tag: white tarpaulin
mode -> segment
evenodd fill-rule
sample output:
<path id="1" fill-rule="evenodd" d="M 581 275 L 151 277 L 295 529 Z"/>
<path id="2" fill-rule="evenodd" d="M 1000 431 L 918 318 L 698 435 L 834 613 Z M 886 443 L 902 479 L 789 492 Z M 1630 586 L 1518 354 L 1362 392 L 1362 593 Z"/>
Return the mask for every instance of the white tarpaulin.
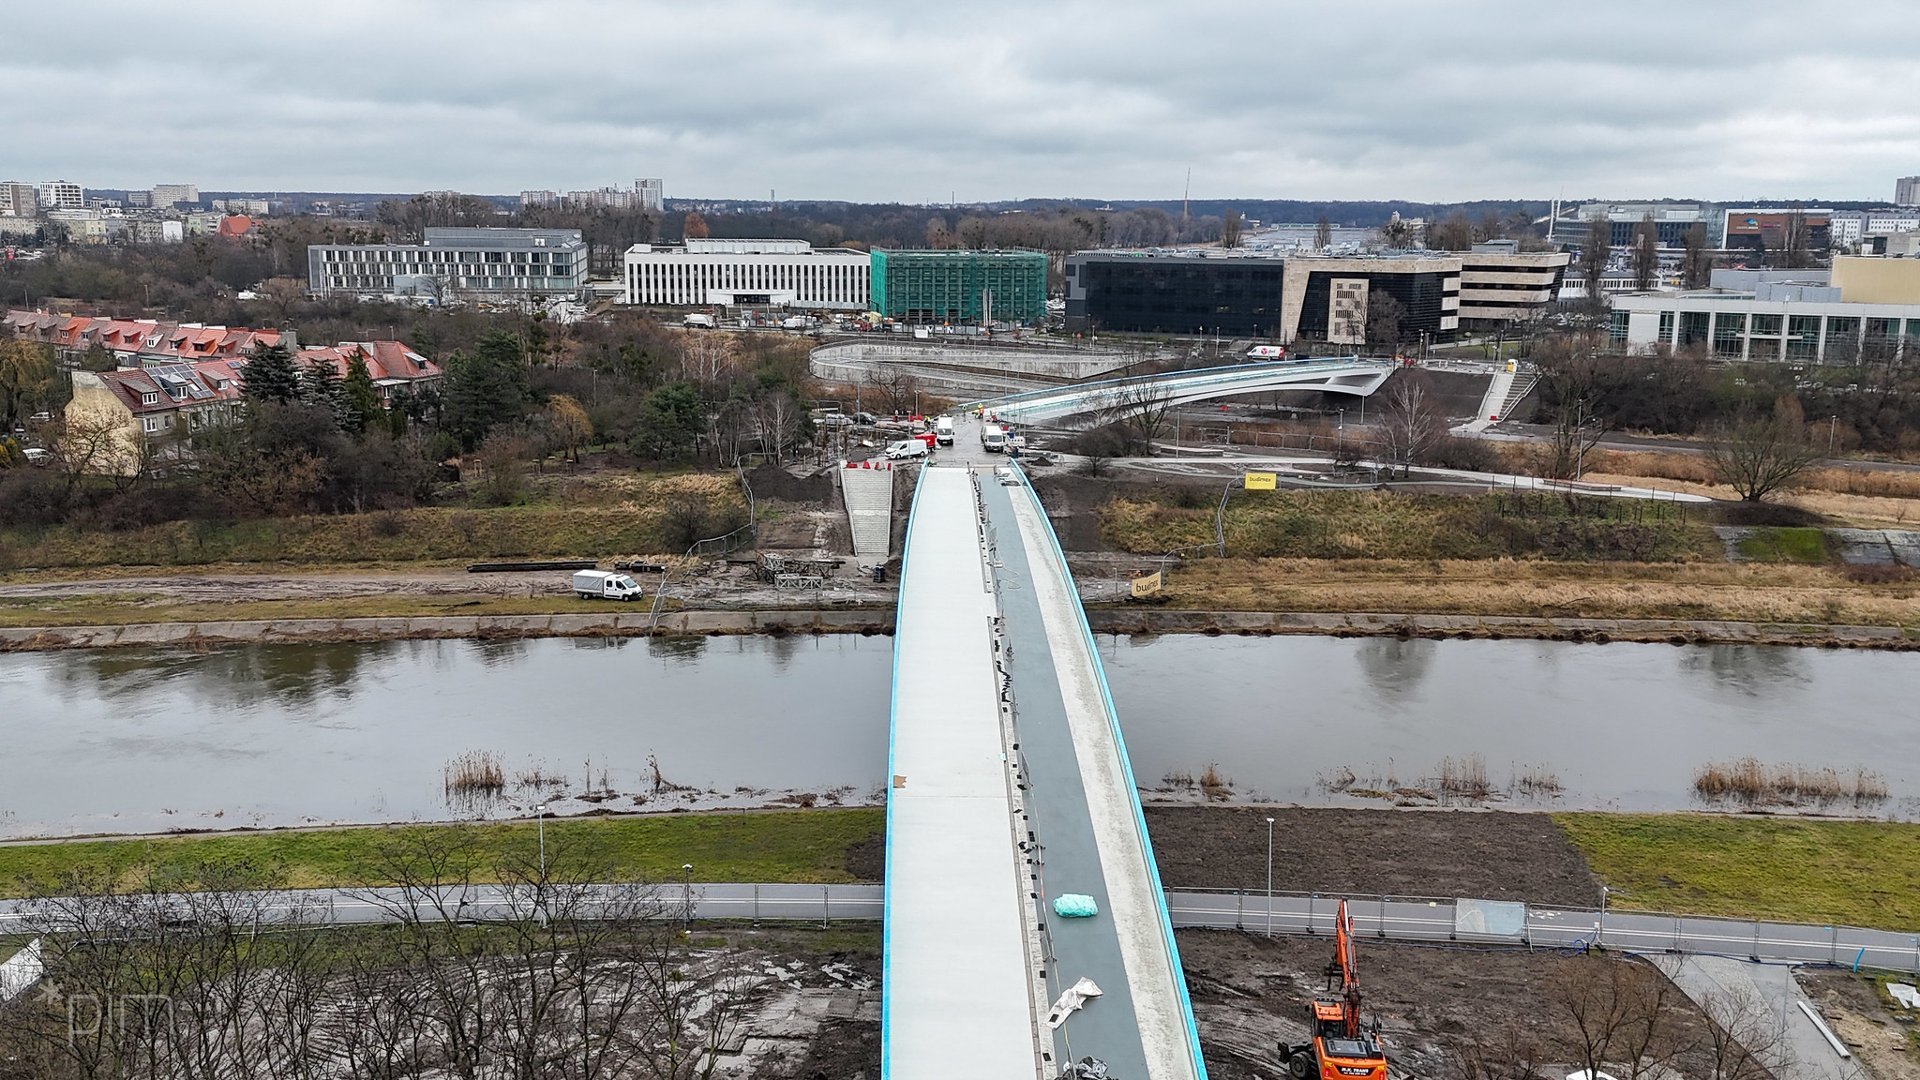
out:
<path id="1" fill-rule="evenodd" d="M 1525 937 L 1527 925 L 1526 907 L 1524 903 L 1481 900 L 1457 899 L 1455 903 L 1455 933 L 1507 938 L 1517 940 Z"/>
<path id="2" fill-rule="evenodd" d="M 45 970 L 41 957 L 40 942 L 37 938 L 0 965 L 0 1004 L 4 1004 L 23 993 L 38 982 Z"/>
<path id="3" fill-rule="evenodd" d="M 1066 1020 L 1071 1013 L 1082 1008 L 1087 1000 L 1101 995 L 1102 991 L 1091 979 L 1082 977 L 1072 986 L 1063 992 L 1053 1005 L 1046 1021 L 1048 1028 L 1057 1030 Z"/>

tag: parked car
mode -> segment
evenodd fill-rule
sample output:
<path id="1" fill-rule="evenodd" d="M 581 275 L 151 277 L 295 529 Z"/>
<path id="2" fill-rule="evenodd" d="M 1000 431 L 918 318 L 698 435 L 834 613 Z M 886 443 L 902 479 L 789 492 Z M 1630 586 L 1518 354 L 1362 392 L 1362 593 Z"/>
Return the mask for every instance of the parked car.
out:
<path id="1" fill-rule="evenodd" d="M 23 450 L 25 459 L 29 465 L 42 466 L 50 464 L 54 457 L 48 449 L 37 447 L 28 447 Z"/>

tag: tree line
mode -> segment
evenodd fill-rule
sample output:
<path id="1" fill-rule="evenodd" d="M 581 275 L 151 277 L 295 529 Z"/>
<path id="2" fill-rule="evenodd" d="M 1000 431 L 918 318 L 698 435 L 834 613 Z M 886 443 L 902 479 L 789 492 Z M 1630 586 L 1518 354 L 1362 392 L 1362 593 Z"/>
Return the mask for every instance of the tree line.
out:
<path id="1" fill-rule="evenodd" d="M 537 850 L 532 842 L 490 860 L 454 831 L 399 830 L 381 843 L 367 870 L 381 886 L 349 888 L 347 898 L 377 914 L 378 926 L 332 926 L 325 901 L 285 892 L 279 872 L 247 863 L 208 863 L 172 873 L 150 873 L 127 885 L 119 867 L 85 866 L 54 879 L 29 882 L 25 929 L 39 936 L 47 975 L 38 989 L 10 1007 L 0 1029 L 0 1077 L 106 1080 L 161 1078 L 293 1078 L 343 1074 L 389 1080 L 427 1076 L 532 1080 L 631 1077 L 683 1080 L 711 1070 L 713 1055 L 736 1039 L 768 982 L 739 951 L 697 945 L 686 934 L 690 890 L 615 879 L 606 862 L 558 834 Z M 467 903 L 479 881 L 498 881 L 485 908 Z"/>

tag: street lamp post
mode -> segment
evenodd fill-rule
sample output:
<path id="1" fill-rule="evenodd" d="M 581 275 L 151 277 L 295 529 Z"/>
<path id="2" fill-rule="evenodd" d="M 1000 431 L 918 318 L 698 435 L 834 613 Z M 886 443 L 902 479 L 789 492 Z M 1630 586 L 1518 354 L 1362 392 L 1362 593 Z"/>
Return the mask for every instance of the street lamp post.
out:
<path id="1" fill-rule="evenodd" d="M 544 819 L 547 809 L 547 804 L 541 803 L 534 808 L 536 812 L 537 831 L 539 839 L 539 856 L 538 865 L 540 878 L 543 884 L 546 877 L 546 868 L 544 834 Z"/>
<path id="2" fill-rule="evenodd" d="M 683 928 L 690 933 L 691 918 L 693 911 L 693 907 L 691 887 L 691 876 L 693 868 L 692 863 L 687 863 L 682 865 L 685 885 L 685 910 Z"/>
<path id="3" fill-rule="evenodd" d="M 1270 816 L 1266 820 L 1268 836 L 1267 843 L 1266 931 L 1267 936 L 1271 939 L 1273 928 L 1273 843 L 1275 818 Z"/>
<path id="4" fill-rule="evenodd" d="M 1596 936 L 1596 946 L 1604 949 L 1604 938 L 1605 922 L 1610 892 L 1610 886 L 1602 885 L 1601 890 L 1601 904 L 1599 916 L 1599 923 Z"/>

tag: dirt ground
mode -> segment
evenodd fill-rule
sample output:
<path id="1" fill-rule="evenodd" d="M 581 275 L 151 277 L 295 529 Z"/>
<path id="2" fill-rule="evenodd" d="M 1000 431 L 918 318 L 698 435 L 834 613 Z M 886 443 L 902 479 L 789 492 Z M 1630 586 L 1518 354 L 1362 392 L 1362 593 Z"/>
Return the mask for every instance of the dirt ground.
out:
<path id="1" fill-rule="evenodd" d="M 1402 895 L 1416 893 L 1570 906 L 1596 904 L 1600 884 L 1561 831 L 1546 814 L 1460 811 L 1391 811 L 1376 809 L 1148 806 L 1144 811 L 1163 881 L 1170 888 L 1265 888 L 1267 817 L 1274 816 L 1274 886 L 1277 890 Z"/>
<path id="2" fill-rule="evenodd" d="M 1802 989 L 1875 1080 L 1920 1080 L 1920 1028 L 1916 1028 L 1917 1017 L 1914 1012 L 1895 1008 L 1876 977 L 1837 970 L 1802 968 L 1794 972 Z"/>
<path id="3" fill-rule="evenodd" d="M 1571 1023 L 1560 1001 L 1569 982 L 1591 982 L 1600 965 L 1640 962 L 1539 951 L 1423 946 L 1362 941 L 1356 950 L 1366 1024 L 1379 1022 L 1393 1078 L 1455 1076 L 1459 1055 L 1480 1044 L 1495 1049 L 1527 1045 L 1537 1066 L 1564 1065 L 1576 1060 Z M 1287 1075 L 1275 1052 L 1279 1041 L 1304 1041 L 1307 1002 L 1325 990 L 1323 974 L 1333 949 L 1327 938 L 1266 938 L 1251 934 L 1197 930 L 1176 932 L 1209 1073 L 1216 1080 L 1273 1080 Z M 1676 990 L 1660 1013 L 1671 1023 L 1670 1036 L 1683 1041 L 1698 1039 L 1705 1017 Z M 1569 1072 L 1569 1068 L 1540 1069 L 1541 1075 Z M 1665 985 L 1664 978 L 1648 968 L 1647 975 Z"/>

